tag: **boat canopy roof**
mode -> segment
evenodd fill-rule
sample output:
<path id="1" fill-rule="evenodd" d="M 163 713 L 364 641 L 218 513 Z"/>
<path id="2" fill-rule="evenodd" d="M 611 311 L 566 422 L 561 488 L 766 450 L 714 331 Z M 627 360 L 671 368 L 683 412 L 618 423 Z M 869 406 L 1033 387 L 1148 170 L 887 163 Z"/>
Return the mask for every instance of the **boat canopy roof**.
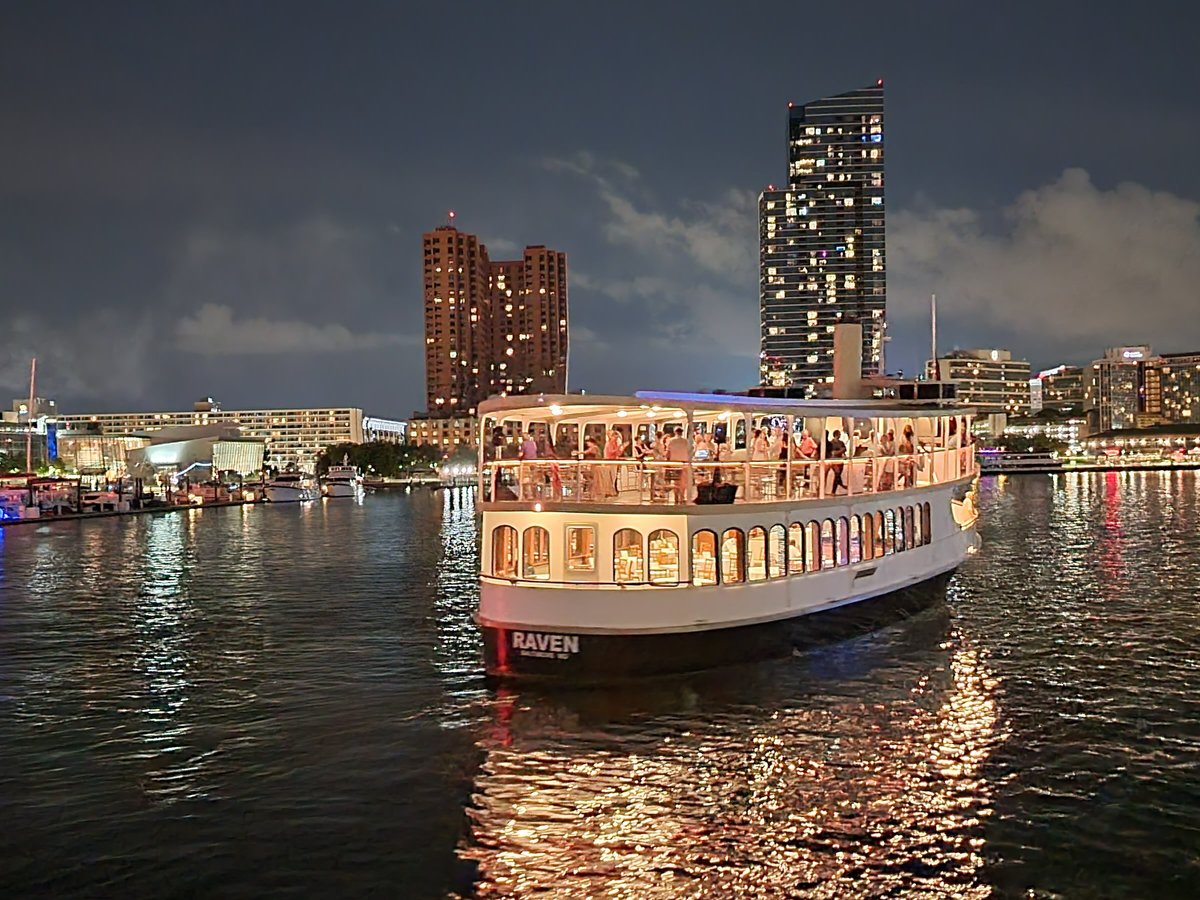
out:
<path id="1" fill-rule="evenodd" d="M 647 391 L 641 391 L 632 396 L 573 394 L 546 394 L 493 397 L 478 404 L 478 416 L 502 419 L 517 418 L 527 421 L 557 421 L 616 415 L 644 415 L 648 410 L 658 415 L 717 414 L 738 411 L 809 417 L 847 417 L 872 418 L 956 415 L 975 415 L 975 409 L 950 400 L 844 399 L 817 399 L 805 400 L 757 397 L 742 395 Z"/>

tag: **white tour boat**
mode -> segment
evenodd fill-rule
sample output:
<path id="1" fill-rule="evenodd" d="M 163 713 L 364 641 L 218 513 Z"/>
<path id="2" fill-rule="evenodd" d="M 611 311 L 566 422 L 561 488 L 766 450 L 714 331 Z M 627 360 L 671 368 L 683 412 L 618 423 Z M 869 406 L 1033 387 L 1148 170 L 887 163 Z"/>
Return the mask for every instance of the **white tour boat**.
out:
<path id="1" fill-rule="evenodd" d="M 269 502 L 294 502 L 312 500 L 315 496 L 312 487 L 310 478 L 302 473 L 286 472 L 277 475 L 264 485 L 264 495 Z"/>
<path id="2" fill-rule="evenodd" d="M 363 481 L 361 475 L 356 467 L 348 464 L 331 466 L 322 479 L 322 491 L 325 496 L 330 498 L 345 497 L 359 497 L 363 492 Z"/>
<path id="3" fill-rule="evenodd" d="M 977 548 L 974 494 L 976 460 L 969 440 L 972 412 L 950 399 L 789 400 L 746 396 L 642 392 L 632 397 L 571 395 L 492 398 L 480 404 L 481 435 L 479 499 L 482 515 L 481 588 L 477 621 L 484 635 L 486 672 L 493 678 L 543 677 L 585 681 L 694 670 L 789 652 L 814 630 L 814 615 L 877 601 L 923 603 L 939 595 L 954 570 Z M 842 378 L 834 396 L 872 396 L 862 379 Z M 654 447 L 659 435 L 679 429 L 675 445 Z M 924 396 L 928 388 L 909 384 L 908 396 Z"/>

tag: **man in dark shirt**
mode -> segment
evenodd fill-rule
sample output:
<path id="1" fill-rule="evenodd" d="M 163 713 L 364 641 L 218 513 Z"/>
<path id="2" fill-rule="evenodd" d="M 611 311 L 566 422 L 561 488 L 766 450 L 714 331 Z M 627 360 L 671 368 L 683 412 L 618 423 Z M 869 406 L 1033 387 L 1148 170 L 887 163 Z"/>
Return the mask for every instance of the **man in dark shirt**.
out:
<path id="1" fill-rule="evenodd" d="M 826 460 L 832 460 L 845 459 L 847 450 L 845 443 L 841 439 L 841 430 L 833 430 L 831 439 L 827 439 L 826 448 Z M 843 480 L 844 463 L 837 463 L 828 466 L 833 473 L 832 493 L 836 495 L 840 486 L 844 491 L 846 486 Z"/>

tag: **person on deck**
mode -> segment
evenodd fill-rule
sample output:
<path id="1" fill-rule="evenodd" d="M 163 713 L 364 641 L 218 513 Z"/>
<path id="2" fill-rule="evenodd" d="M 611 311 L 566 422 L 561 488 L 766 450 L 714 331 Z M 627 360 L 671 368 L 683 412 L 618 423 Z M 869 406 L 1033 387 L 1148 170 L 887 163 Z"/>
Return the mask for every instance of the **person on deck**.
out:
<path id="1" fill-rule="evenodd" d="M 758 461 L 770 459 L 770 444 L 762 428 L 756 428 L 753 433 L 750 458 L 753 461 Z"/>
<path id="2" fill-rule="evenodd" d="M 615 427 L 611 427 L 608 431 L 607 439 L 604 450 L 604 459 L 609 460 L 618 460 L 624 458 L 625 445 L 621 434 Z M 604 474 L 604 487 L 606 495 L 611 497 L 618 495 L 618 471 L 620 467 L 614 464 L 605 466 L 603 470 Z"/>
<path id="3" fill-rule="evenodd" d="M 841 430 L 835 429 L 832 433 L 832 437 L 826 442 L 826 460 L 840 460 L 846 457 L 847 448 L 841 437 Z M 836 495 L 840 486 L 844 491 L 846 487 L 843 477 L 844 463 L 835 463 L 828 466 L 833 476 L 831 493 Z"/>
<path id="4" fill-rule="evenodd" d="M 673 484 L 675 500 L 677 504 L 685 504 L 687 497 L 687 485 L 684 478 L 683 466 L 690 461 L 690 450 L 689 443 L 683 435 L 683 428 L 677 426 L 674 430 L 674 435 L 666 443 L 666 458 L 669 462 L 675 464 L 667 471 L 667 480 Z"/>

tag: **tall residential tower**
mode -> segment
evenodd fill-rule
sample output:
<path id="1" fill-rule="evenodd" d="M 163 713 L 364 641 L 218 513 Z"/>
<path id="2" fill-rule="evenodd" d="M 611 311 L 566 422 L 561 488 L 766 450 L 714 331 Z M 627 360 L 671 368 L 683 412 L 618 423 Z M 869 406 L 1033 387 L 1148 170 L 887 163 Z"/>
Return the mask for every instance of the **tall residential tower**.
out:
<path id="1" fill-rule="evenodd" d="M 426 416 L 439 417 L 472 416 L 479 402 L 492 394 L 530 393 L 535 392 L 566 393 L 567 341 L 567 255 L 540 245 L 526 247 L 522 259 L 492 261 L 479 238 L 446 224 L 423 236 L 423 252 L 426 371 Z"/>
<path id="2" fill-rule="evenodd" d="M 789 104 L 787 188 L 770 187 L 760 195 L 760 382 L 767 387 L 798 388 L 810 397 L 832 380 L 833 330 L 839 322 L 860 322 L 863 327 L 863 374 L 875 374 L 881 367 L 886 307 L 883 82 L 876 85 L 799 105 Z"/>

